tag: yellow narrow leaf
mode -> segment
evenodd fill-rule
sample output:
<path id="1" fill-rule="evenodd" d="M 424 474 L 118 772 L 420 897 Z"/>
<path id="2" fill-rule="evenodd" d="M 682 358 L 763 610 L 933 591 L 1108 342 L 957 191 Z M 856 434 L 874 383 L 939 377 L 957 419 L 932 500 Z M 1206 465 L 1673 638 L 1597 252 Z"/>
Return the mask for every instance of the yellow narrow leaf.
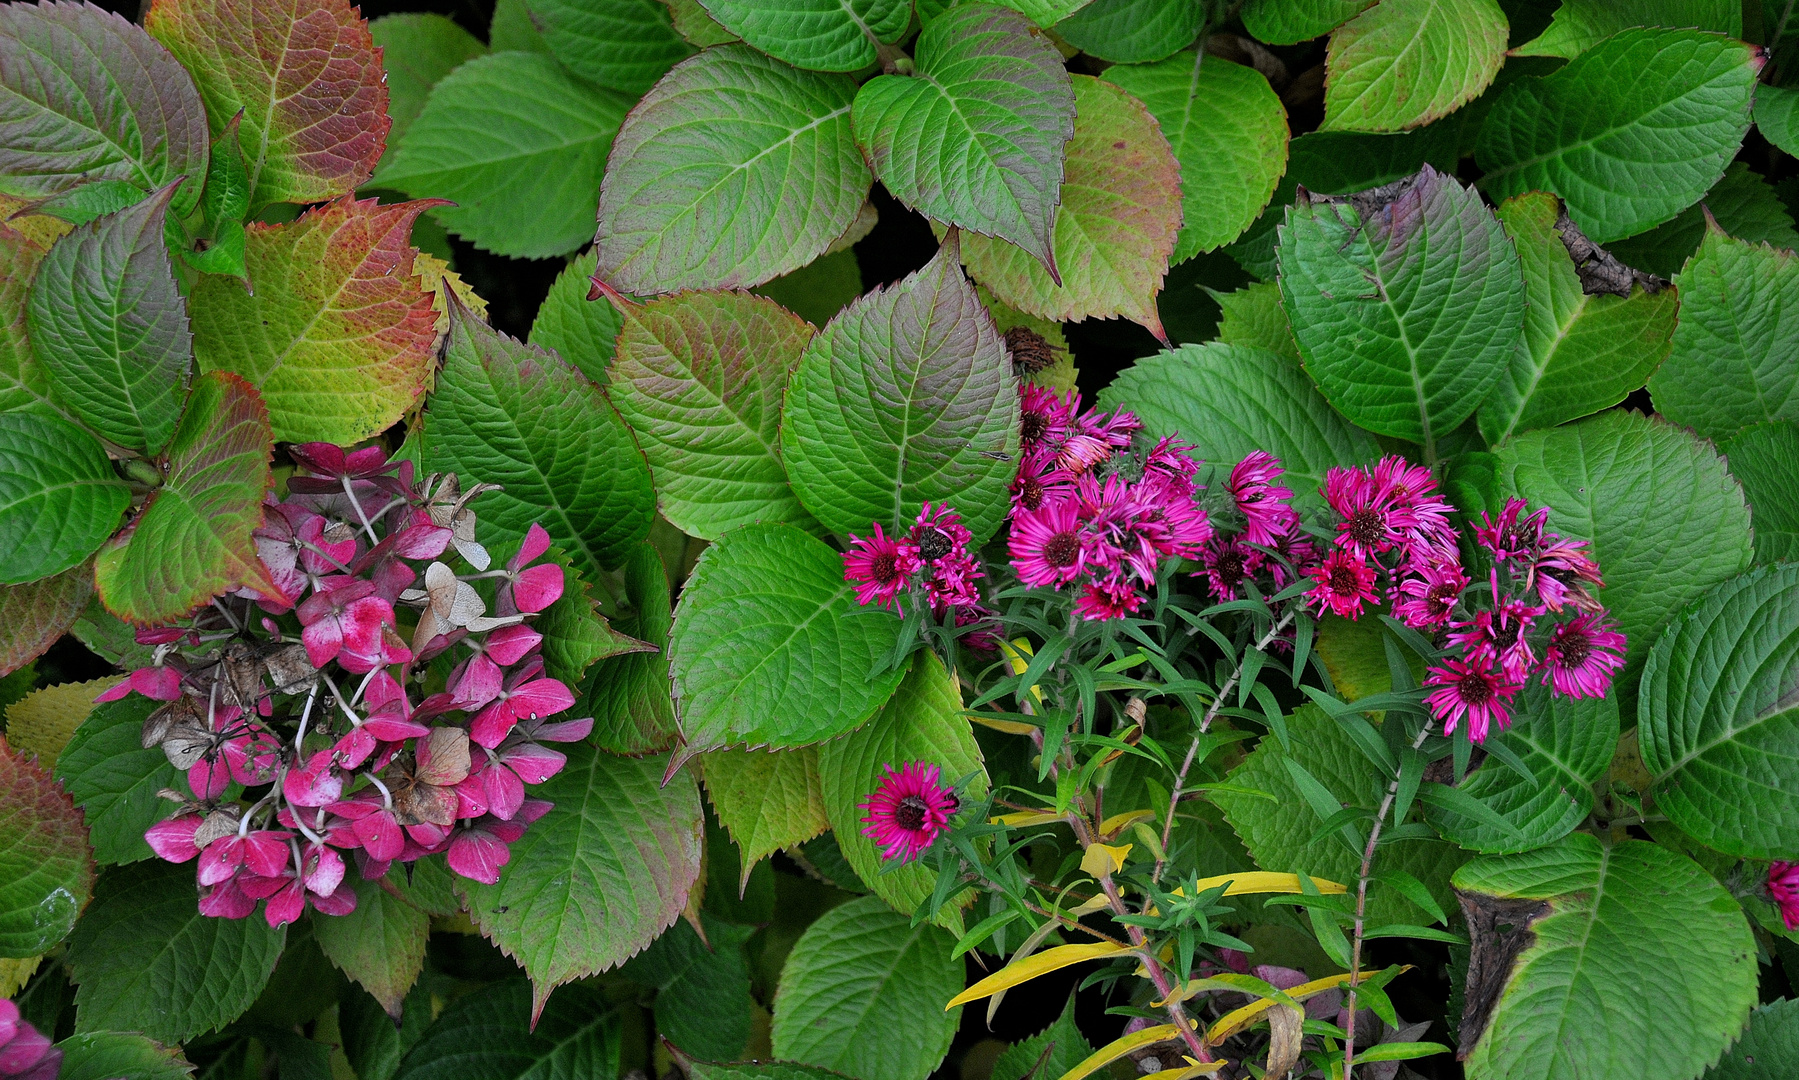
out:
<path id="1" fill-rule="evenodd" d="M 1012 963 L 1005 968 L 981 980 L 952 999 L 945 1007 L 945 1011 L 968 1002 L 981 999 L 1039 976 L 1084 961 L 1103 958 L 1129 951 L 1123 945 L 1102 941 L 1060 946 Z"/>
<path id="2" fill-rule="evenodd" d="M 1094 895 L 1071 910 L 1070 914 L 1077 918 L 1106 908 L 1109 904 L 1109 898 L 1102 892 Z"/>
<path id="3" fill-rule="evenodd" d="M 1128 825 L 1141 820 L 1146 820 L 1154 817 L 1154 810 L 1142 809 L 1118 814 L 1105 819 L 1101 825 L 1101 831 L 1109 835 L 1114 833 Z"/>
<path id="4" fill-rule="evenodd" d="M 1063 816 L 1052 811 L 1031 811 L 1009 813 L 991 818 L 989 823 L 1001 823 L 1018 827 L 1057 823 L 1064 820 Z"/>
<path id="5" fill-rule="evenodd" d="M 1022 675 L 1028 668 L 1029 660 L 1033 655 L 1033 650 L 1027 639 L 1021 637 L 1009 643 L 1000 641 L 1002 651 L 1009 661 L 1014 674 Z M 1041 689 L 1033 684 L 1031 691 L 1033 697 L 1040 705 L 1043 699 Z"/>
<path id="6" fill-rule="evenodd" d="M 1154 1072 L 1140 1078 L 1140 1080 L 1188 1080 L 1195 1077 L 1215 1074 L 1230 1062 L 1223 1060 L 1199 1063 L 1190 1057 L 1186 1057 L 1186 1065 Z"/>
<path id="7" fill-rule="evenodd" d="M 1007 734 L 1028 735 L 1040 729 L 1033 725 L 1022 722 L 974 716 L 968 718 L 973 722 Z"/>
<path id="8" fill-rule="evenodd" d="M 1297 874 L 1258 871 L 1202 878 L 1197 882 L 1199 892 L 1230 882 L 1224 895 L 1229 896 L 1262 893 L 1284 893 L 1297 894 L 1304 891 Z M 1314 877 L 1310 881 L 1322 894 L 1340 894 L 1346 892 L 1346 886 L 1340 883 Z"/>
<path id="9" fill-rule="evenodd" d="M 1116 846 L 1096 843 L 1087 846 L 1080 868 L 1086 873 L 1096 878 L 1108 876 L 1122 868 L 1133 845 L 1128 844 Z"/>
<path id="10" fill-rule="evenodd" d="M 57 757 L 80 725 L 94 709 L 94 698 L 121 680 L 119 676 L 111 676 L 86 682 L 60 684 L 34 691 L 6 708 L 8 741 L 19 751 L 36 755 L 41 766 L 47 771 L 53 769 Z"/>
<path id="11" fill-rule="evenodd" d="M 1122 1057 L 1139 1048 L 1177 1036 L 1179 1032 L 1174 1024 L 1166 1024 L 1148 1028 L 1123 1036 L 1101 1048 L 1061 1076 L 1058 1080 L 1080 1080 Z"/>

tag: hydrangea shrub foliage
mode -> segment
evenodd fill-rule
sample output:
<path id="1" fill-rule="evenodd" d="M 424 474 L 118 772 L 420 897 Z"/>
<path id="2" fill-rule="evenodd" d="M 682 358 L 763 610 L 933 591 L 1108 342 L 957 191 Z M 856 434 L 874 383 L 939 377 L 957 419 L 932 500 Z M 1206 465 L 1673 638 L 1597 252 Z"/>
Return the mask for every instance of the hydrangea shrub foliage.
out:
<path id="1" fill-rule="evenodd" d="M 1771 1080 L 1799 1075 L 1799 60 L 1799 16 L 1785 0 L 519 0 L 368 18 L 345 0 L 155 0 L 124 16 L 79 0 L 0 4 L 0 1076 L 38 1080 L 679 1076 L 691 1080 L 1467 1077 L 1471 1080 Z"/>

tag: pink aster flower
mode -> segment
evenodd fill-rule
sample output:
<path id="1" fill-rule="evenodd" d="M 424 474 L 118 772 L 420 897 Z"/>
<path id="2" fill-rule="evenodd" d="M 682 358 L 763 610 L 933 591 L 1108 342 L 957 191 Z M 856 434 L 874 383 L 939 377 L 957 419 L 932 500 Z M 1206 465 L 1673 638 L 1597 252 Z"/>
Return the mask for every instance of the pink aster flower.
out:
<path id="1" fill-rule="evenodd" d="M 1329 505 L 1341 518 L 1337 525 L 1336 545 L 1361 558 L 1383 553 L 1406 540 L 1406 529 L 1414 523 L 1408 510 L 1398 504 L 1390 489 L 1377 481 L 1369 471 L 1361 468 L 1332 468 L 1327 473 L 1323 494 Z"/>
<path id="2" fill-rule="evenodd" d="M 908 545 L 902 546 L 899 538 L 887 536 L 878 522 L 872 537 L 851 536 L 851 550 L 843 554 L 844 580 L 855 583 L 858 602 L 863 605 L 874 603 L 884 607 L 898 607 L 898 594 L 910 587 L 912 575 L 919 569 L 919 560 Z"/>
<path id="3" fill-rule="evenodd" d="M 1236 599 L 1243 595 L 1241 590 L 1244 580 L 1252 579 L 1267 557 L 1263 553 L 1249 546 L 1236 536 L 1217 536 L 1201 550 L 1200 561 L 1211 592 L 1220 601 Z"/>
<path id="4" fill-rule="evenodd" d="M 1079 403 L 1079 394 L 1071 391 L 1066 397 L 1058 395 L 1053 389 L 1032 384 L 1021 386 L 1021 448 L 1028 457 L 1041 450 L 1048 450 L 1044 457 L 1053 458 L 1055 450 L 1064 442 L 1072 428 Z"/>
<path id="5" fill-rule="evenodd" d="M 1075 609 L 1087 622 L 1121 618 L 1134 614 L 1140 609 L 1143 597 L 1131 582 L 1118 574 L 1101 581 L 1090 581 L 1084 586 L 1082 594 L 1076 601 Z"/>
<path id="6" fill-rule="evenodd" d="M 1332 549 L 1320 565 L 1307 571 L 1316 584 L 1305 594 L 1321 607 L 1348 619 L 1358 619 L 1365 603 L 1379 603 L 1375 589 L 1376 577 L 1375 570 L 1349 548 Z"/>
<path id="7" fill-rule="evenodd" d="M 1627 640 L 1602 614 L 1582 612 L 1551 630 L 1544 658 L 1544 680 L 1559 694 L 1574 697 L 1602 697 L 1609 691 L 1614 671 L 1623 666 Z"/>
<path id="8" fill-rule="evenodd" d="M 1014 513 L 1021 511 L 1035 511 L 1048 502 L 1067 497 L 1073 490 L 1074 477 L 1057 466 L 1053 456 L 1026 454 L 1011 485 Z"/>
<path id="9" fill-rule="evenodd" d="M 1444 561 L 1418 569 L 1399 584 L 1394 604 L 1394 615 L 1414 629 L 1434 629 L 1447 623 L 1470 580 L 1455 561 Z"/>
<path id="10" fill-rule="evenodd" d="M 1471 742 L 1483 742 L 1494 725 L 1501 731 L 1510 726 L 1509 704 L 1519 688 L 1519 684 L 1508 680 L 1488 663 L 1471 664 L 1458 659 L 1448 659 L 1442 666 L 1430 669 L 1425 680 L 1426 685 L 1437 687 L 1424 698 L 1436 719 L 1444 722 L 1444 734 L 1452 734 L 1465 717 Z"/>
<path id="11" fill-rule="evenodd" d="M 1477 543 L 1488 550 L 1498 562 L 1535 555 L 1543 542 L 1543 529 L 1548 511 L 1546 507 L 1526 517 L 1522 512 L 1528 508 L 1524 499 L 1510 498 L 1496 517 L 1490 517 L 1485 511 L 1481 515 L 1481 524 L 1474 529 Z"/>
<path id="12" fill-rule="evenodd" d="M 1280 460 L 1262 451 L 1253 451 L 1242 459 L 1231 471 L 1226 486 L 1246 520 L 1242 538 L 1246 543 L 1267 546 L 1273 544 L 1277 538 L 1293 531 L 1298 525 L 1297 513 L 1287 503 L 1293 496 L 1291 489 L 1273 483 L 1284 472 Z"/>
<path id="13" fill-rule="evenodd" d="M 909 761 L 897 771 L 889 764 L 883 766 L 884 774 L 874 792 L 857 805 L 864 812 L 862 834 L 881 848 L 883 859 L 910 862 L 927 850 L 947 827 L 959 804 L 950 787 L 942 783 L 938 765 Z"/>
<path id="14" fill-rule="evenodd" d="M 1463 649 L 1470 660 L 1497 662 L 1508 681 L 1523 683 L 1537 666 L 1537 659 L 1528 639 L 1529 630 L 1545 609 L 1508 599 L 1497 599 L 1497 588 L 1495 607 L 1478 611 L 1467 621 L 1452 624 L 1452 630 L 1447 636 L 1450 643 Z"/>
<path id="15" fill-rule="evenodd" d="M 1799 862 L 1776 860 L 1770 864 L 1767 882 L 1770 897 L 1777 906 L 1788 931 L 1799 930 Z"/>
<path id="16" fill-rule="evenodd" d="M 1597 565 L 1587 552 L 1588 542 L 1549 534 L 1526 575 L 1526 585 L 1534 587 L 1548 609 L 1558 613 L 1566 606 L 1571 605 L 1583 611 L 1596 612 L 1602 610 L 1592 591 L 1603 587 L 1603 580 Z"/>
<path id="17" fill-rule="evenodd" d="M 1395 506 L 1408 512 L 1411 520 L 1406 529 L 1409 546 L 1422 549 L 1455 551 L 1456 534 L 1448 518 L 1455 508 L 1437 493 L 1437 482 L 1428 467 L 1413 464 L 1396 455 L 1390 455 L 1377 463 L 1370 473 L 1375 485 L 1386 490 Z M 1410 553 L 1414 559 L 1420 554 Z"/>
<path id="18" fill-rule="evenodd" d="M 1037 510 L 1019 514 L 1014 517 L 1008 543 L 1008 550 L 1014 567 L 1024 584 L 1036 587 L 1058 587 L 1073 580 L 1085 569 L 1085 556 L 1077 500 L 1068 498 L 1046 504 Z"/>

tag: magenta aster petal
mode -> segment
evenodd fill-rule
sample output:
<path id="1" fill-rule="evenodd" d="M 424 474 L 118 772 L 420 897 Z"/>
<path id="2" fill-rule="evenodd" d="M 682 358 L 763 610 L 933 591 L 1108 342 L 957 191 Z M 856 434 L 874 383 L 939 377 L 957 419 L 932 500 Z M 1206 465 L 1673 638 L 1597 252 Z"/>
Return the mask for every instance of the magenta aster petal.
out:
<path id="1" fill-rule="evenodd" d="M 881 848 L 884 859 L 908 862 L 917 858 L 932 845 L 958 807 L 957 799 L 949 787 L 941 783 L 939 766 L 911 761 L 896 772 L 891 765 L 884 765 L 884 774 L 875 791 L 857 807 L 864 811 L 862 834 Z"/>
<path id="2" fill-rule="evenodd" d="M 1582 612 L 1566 622 L 1557 625 L 1551 632 L 1544 656 L 1545 680 L 1559 694 L 1574 697 L 1603 697 L 1609 691 L 1614 671 L 1623 666 L 1627 641 L 1602 614 Z"/>
<path id="3" fill-rule="evenodd" d="M 1437 687 L 1424 698 L 1436 718 L 1444 722 L 1444 734 L 1452 734 L 1465 717 L 1471 742 L 1483 742 L 1494 725 L 1503 730 L 1510 726 L 1509 704 L 1520 685 L 1510 681 L 1486 663 L 1471 664 L 1457 659 L 1448 659 L 1443 666 L 1430 669 L 1425 680 L 1427 686 Z"/>
<path id="4" fill-rule="evenodd" d="M 1308 571 L 1316 584 L 1306 593 L 1308 597 L 1321 606 L 1340 616 L 1351 619 L 1359 618 L 1364 604 L 1379 602 L 1375 591 L 1376 575 L 1374 570 L 1349 548 L 1334 548 L 1322 563 Z"/>
<path id="5" fill-rule="evenodd" d="M 1291 489 L 1273 483 L 1284 472 L 1280 460 L 1263 451 L 1253 451 L 1242 459 L 1231 471 L 1226 486 L 1246 521 L 1242 540 L 1249 544 L 1271 546 L 1278 537 L 1291 533 L 1298 524 L 1297 514 L 1287 503 L 1293 496 Z"/>
<path id="6" fill-rule="evenodd" d="M 1779 909 L 1786 928 L 1790 931 L 1799 930 L 1799 862 L 1794 861 L 1776 860 L 1770 864 L 1767 882 L 1770 897 Z"/>
<path id="7" fill-rule="evenodd" d="M 1082 540 L 1078 501 L 1071 497 L 1046 503 L 1037 510 L 1019 514 L 1014 518 L 1007 548 L 1019 577 L 1026 585 L 1060 587 L 1076 578 L 1084 568 L 1086 551 Z"/>

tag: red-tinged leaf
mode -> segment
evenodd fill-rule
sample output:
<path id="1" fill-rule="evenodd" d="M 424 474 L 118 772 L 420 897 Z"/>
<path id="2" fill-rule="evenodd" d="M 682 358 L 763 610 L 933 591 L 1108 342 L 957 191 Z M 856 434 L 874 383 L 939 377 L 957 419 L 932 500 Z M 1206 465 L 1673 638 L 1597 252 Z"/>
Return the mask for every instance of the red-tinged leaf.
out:
<path id="1" fill-rule="evenodd" d="M 196 379 L 187 410 L 170 449 L 167 477 L 134 522 L 104 546 L 96 560 L 96 582 L 105 605 L 118 616 L 140 624 L 165 622 L 185 615 L 213 597 L 244 584 L 273 592 L 249 534 L 262 522 L 262 498 L 269 486 L 273 438 L 267 412 L 252 386 L 231 373 L 211 373 Z"/>
<path id="2" fill-rule="evenodd" d="M 1155 120 L 1141 102 L 1120 87 L 1085 75 L 1073 79 L 1078 115 L 1065 162 L 1066 174 L 1054 227 L 1053 248 L 1061 283 L 1053 282 L 1041 263 L 1023 248 L 975 234 L 964 236 L 962 250 L 970 273 L 1006 304 L 1032 315 L 1062 322 L 1121 316 L 1135 321 L 1166 341 L 1156 302 L 1182 222 L 1180 167 Z"/>
<path id="3" fill-rule="evenodd" d="M 95 870 L 81 816 L 67 794 L 35 761 L 17 753 L 0 736 L 0 957 L 27 957 L 40 955 L 65 937 L 92 896 Z"/>
<path id="4" fill-rule="evenodd" d="M 426 200 L 382 206 L 371 200 L 344 199 L 313 209 L 291 224 L 249 226 L 245 260 L 256 295 L 250 296 L 233 280 L 209 275 L 196 286 L 191 305 L 196 355 L 203 370 L 236 372 L 256 385 L 269 409 L 276 439 L 354 444 L 391 426 L 422 391 L 438 339 L 432 295 L 416 276 L 409 236 L 416 216 L 442 202 Z"/>
<path id="5" fill-rule="evenodd" d="M 146 27 L 196 77 L 215 136 L 243 109 L 240 136 L 252 191 L 252 208 L 275 202 L 318 202 L 350 193 L 370 176 L 383 150 L 390 123 L 382 65 L 367 24 L 346 0 L 155 0 L 145 20 Z"/>
<path id="6" fill-rule="evenodd" d="M 84 610 L 93 592 L 92 566 L 83 564 L 60 574 L 25 584 L 0 587 L 0 627 L 5 631 L 0 637 L 0 675 L 9 674 L 40 655 L 71 627 Z"/>
<path id="7" fill-rule="evenodd" d="M 69 419 L 68 413 L 54 400 L 47 373 L 32 353 L 28 337 L 27 310 L 31 284 L 47 248 L 8 225 L 0 225 L 0 412 L 27 410 Z"/>
<path id="8" fill-rule="evenodd" d="M 119 180 L 150 192 L 185 174 L 196 181 L 180 190 L 175 210 L 183 215 L 196 204 L 208 156 L 206 113 L 190 75 L 159 43 L 126 19 L 87 3 L 6 4 L 0 8 L 0 81 L 7 103 L 0 119 L 0 172 L 12 194 L 49 196 L 90 180 Z"/>

